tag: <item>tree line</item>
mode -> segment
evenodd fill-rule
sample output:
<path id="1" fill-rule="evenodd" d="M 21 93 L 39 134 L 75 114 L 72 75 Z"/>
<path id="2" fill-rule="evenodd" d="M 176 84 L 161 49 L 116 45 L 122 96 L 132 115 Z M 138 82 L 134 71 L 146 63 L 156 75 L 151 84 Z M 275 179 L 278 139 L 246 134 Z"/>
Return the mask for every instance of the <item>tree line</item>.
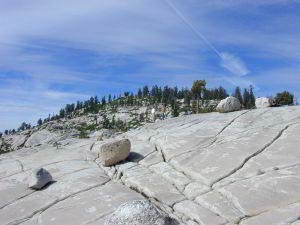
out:
<path id="1" fill-rule="evenodd" d="M 136 106 L 149 105 L 162 104 L 166 107 L 171 106 L 173 116 L 178 116 L 179 110 L 178 99 L 183 99 L 186 106 L 190 110 L 191 101 L 196 102 L 196 113 L 199 113 L 200 105 L 200 101 L 213 100 L 221 100 L 229 96 L 226 90 L 221 86 L 217 88 L 206 88 L 206 80 L 196 80 L 190 89 L 186 87 L 179 89 L 177 86 L 173 87 L 166 86 L 162 87 L 155 85 L 150 88 L 146 85 L 138 89 L 136 93 L 130 92 L 125 92 L 117 96 L 113 96 L 110 94 L 101 98 L 97 96 L 93 96 L 89 99 L 84 101 L 77 101 L 76 103 L 66 104 L 64 108 L 60 109 L 58 114 L 50 116 L 50 113 L 46 119 L 39 118 L 37 122 L 38 127 L 47 122 L 64 118 L 70 118 L 81 113 L 85 114 L 90 113 L 97 113 L 101 110 L 105 109 L 108 106 L 114 109 L 116 109 L 121 106 Z M 239 100 L 243 108 L 247 109 L 251 109 L 255 107 L 255 98 L 252 85 L 248 88 L 243 89 L 243 94 L 240 87 L 237 87 L 232 95 Z M 277 94 L 274 101 L 277 103 L 274 106 L 294 104 L 293 103 L 294 96 L 286 91 Z M 9 130 L 5 130 L 4 135 L 14 134 L 18 131 L 24 131 L 33 127 L 25 122 L 24 121 L 16 131 L 15 129 Z"/>

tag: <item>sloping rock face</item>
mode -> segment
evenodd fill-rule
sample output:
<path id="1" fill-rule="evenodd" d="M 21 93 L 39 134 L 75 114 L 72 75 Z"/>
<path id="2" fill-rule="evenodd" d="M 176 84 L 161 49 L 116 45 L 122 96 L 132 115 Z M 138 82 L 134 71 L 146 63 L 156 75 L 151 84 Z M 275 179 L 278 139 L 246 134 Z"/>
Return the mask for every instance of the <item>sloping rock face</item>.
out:
<path id="1" fill-rule="evenodd" d="M 24 135 L 21 134 L 17 135 L 6 135 L 1 138 L 0 139 L 0 154 L 3 153 L 20 149 L 21 148 L 22 148 L 27 139 L 27 135 Z"/>
<path id="2" fill-rule="evenodd" d="M 38 146 L 43 144 L 47 144 L 51 142 L 55 142 L 56 135 L 47 130 L 40 130 L 36 132 L 29 137 L 25 144 L 25 147 L 31 147 Z"/>
<path id="3" fill-rule="evenodd" d="M 300 138 L 300 107 L 285 107 L 283 108 L 267 108 L 248 111 L 239 111 L 225 114 L 213 113 L 186 116 L 157 122 L 129 132 L 122 136 L 131 140 L 131 152 L 126 161 L 111 167 L 102 167 L 97 156 L 91 149 L 96 139 L 66 141 L 59 149 L 45 144 L 31 148 L 24 148 L 18 151 L 0 155 L 0 224 L 45 225 L 62 224 L 71 225 L 84 224 L 101 225 L 105 223 L 105 218 L 113 213 L 122 204 L 146 198 L 174 219 L 174 224 L 191 225 L 259 225 L 298 224 L 300 213 Z M 40 192 L 29 189 L 25 180 L 31 168 L 43 167 L 48 170 L 56 182 Z"/>

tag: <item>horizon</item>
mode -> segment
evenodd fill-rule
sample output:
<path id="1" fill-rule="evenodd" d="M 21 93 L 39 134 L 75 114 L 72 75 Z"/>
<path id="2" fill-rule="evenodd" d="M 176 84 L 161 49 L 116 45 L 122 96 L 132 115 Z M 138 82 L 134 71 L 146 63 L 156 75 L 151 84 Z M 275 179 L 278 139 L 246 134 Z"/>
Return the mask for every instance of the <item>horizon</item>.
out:
<path id="1" fill-rule="evenodd" d="M 137 88 L 147 85 L 191 87 L 193 80 L 206 79 L 209 88 L 223 86 L 231 94 L 236 86 L 243 88 L 253 85 L 256 96 L 270 96 L 285 90 L 289 91 L 299 97 L 300 93 L 300 41 L 300 1 L 292 0 L 217 1 L 189 0 L 182 2 L 178 0 L 146 0 L 142 1 L 130 0 L 121 3 L 116 0 L 89 1 L 89 5 L 77 0 L 73 1 L 66 0 L 41 2 L 32 0 L 21 2 L 17 0 L 0 2 L 1 21 L 0 40 L 0 86 L 1 90 L 0 113 L 0 130 L 17 128 L 23 121 L 35 124 L 39 118 L 44 118 L 53 113 L 57 113 L 65 104 L 87 99 L 91 96 L 118 95 L 125 91 L 136 92 Z"/>

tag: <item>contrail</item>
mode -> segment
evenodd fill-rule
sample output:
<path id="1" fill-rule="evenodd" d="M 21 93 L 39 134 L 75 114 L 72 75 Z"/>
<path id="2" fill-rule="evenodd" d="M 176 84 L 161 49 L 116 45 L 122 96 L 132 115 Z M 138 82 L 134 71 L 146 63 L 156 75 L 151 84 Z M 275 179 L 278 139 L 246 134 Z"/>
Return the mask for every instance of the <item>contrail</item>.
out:
<path id="1" fill-rule="evenodd" d="M 175 5 L 170 2 L 169 0 L 165 0 L 165 1 L 168 5 L 174 12 L 189 28 L 201 39 L 216 53 L 219 57 L 223 60 L 222 54 L 218 51 L 206 37 L 193 26 L 181 12 L 177 9 Z"/>

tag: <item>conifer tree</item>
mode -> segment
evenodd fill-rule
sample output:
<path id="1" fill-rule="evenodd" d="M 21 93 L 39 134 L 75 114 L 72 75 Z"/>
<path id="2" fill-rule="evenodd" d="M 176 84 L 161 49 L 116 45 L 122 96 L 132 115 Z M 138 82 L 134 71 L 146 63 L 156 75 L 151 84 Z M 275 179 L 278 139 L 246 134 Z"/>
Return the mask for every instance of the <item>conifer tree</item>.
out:
<path id="1" fill-rule="evenodd" d="M 104 106 L 106 103 L 106 97 L 104 97 L 106 96 L 102 97 L 101 104 Z"/>
<path id="2" fill-rule="evenodd" d="M 149 89 L 147 85 L 143 87 L 143 97 L 147 97 L 149 94 Z"/>
<path id="3" fill-rule="evenodd" d="M 138 95 L 137 93 L 138 97 L 138 98 L 142 98 L 143 93 L 142 92 L 141 88 L 138 89 Z"/>
<path id="4" fill-rule="evenodd" d="M 37 120 L 37 125 L 40 126 L 41 126 L 43 122 L 41 118 L 39 118 L 38 122 Z"/>
<path id="5" fill-rule="evenodd" d="M 249 108 L 249 102 L 250 96 L 249 92 L 245 87 L 243 94 L 243 105 L 245 108 Z"/>
<path id="6" fill-rule="evenodd" d="M 59 117 L 62 118 L 66 117 L 65 116 L 65 110 L 63 109 L 61 109 L 59 113 Z"/>
<path id="7" fill-rule="evenodd" d="M 206 83 L 206 81 L 204 80 L 198 80 L 194 81 L 194 82 L 191 90 L 194 96 L 196 97 L 197 101 L 197 113 L 199 113 L 199 102 L 202 97 L 203 94 L 205 89 Z"/>
<path id="8" fill-rule="evenodd" d="M 255 108 L 255 97 L 253 91 L 253 87 L 254 86 L 250 85 L 249 90 L 249 107 L 251 108 Z"/>
<path id="9" fill-rule="evenodd" d="M 239 100 L 241 104 L 243 104 L 243 100 L 240 87 L 236 87 L 235 91 L 233 95 L 235 97 Z"/>

